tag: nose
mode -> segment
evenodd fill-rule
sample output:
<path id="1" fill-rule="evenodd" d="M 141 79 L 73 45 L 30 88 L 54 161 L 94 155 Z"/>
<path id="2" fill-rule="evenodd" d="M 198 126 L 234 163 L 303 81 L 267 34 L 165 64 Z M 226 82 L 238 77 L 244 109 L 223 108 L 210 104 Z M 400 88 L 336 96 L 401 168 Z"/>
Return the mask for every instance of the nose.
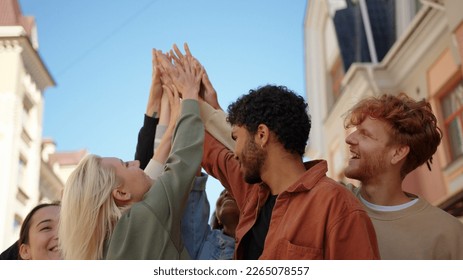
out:
<path id="1" fill-rule="evenodd" d="M 138 160 L 133 160 L 135 161 L 131 161 L 129 162 L 129 166 L 133 166 L 138 167 L 140 166 L 140 161 Z"/>
<path id="2" fill-rule="evenodd" d="M 56 240 L 58 240 L 58 227 L 54 227 L 53 230 L 52 235 L 53 233 L 53 238 L 51 239 Z"/>
<path id="3" fill-rule="evenodd" d="M 346 137 L 345 142 L 350 145 L 353 145 L 357 143 L 355 135 L 356 135 L 356 131 L 355 131 L 351 133 Z"/>

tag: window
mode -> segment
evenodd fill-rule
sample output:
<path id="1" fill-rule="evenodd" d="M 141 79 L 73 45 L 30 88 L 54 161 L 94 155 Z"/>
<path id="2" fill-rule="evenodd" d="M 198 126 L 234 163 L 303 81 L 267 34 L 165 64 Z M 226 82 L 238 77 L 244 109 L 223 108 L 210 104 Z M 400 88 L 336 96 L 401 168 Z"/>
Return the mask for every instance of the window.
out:
<path id="1" fill-rule="evenodd" d="M 23 187 L 23 182 L 25 175 L 25 171 L 27 163 L 26 162 L 21 156 L 18 162 L 18 166 L 17 181 L 18 186 Z"/>
<path id="2" fill-rule="evenodd" d="M 23 100 L 23 107 L 22 118 L 22 122 L 23 126 L 28 124 L 30 118 L 30 114 L 31 110 L 33 107 L 33 103 L 28 94 L 25 94 Z"/>
<path id="3" fill-rule="evenodd" d="M 452 161 L 463 155 L 463 80 L 458 83 L 456 87 L 451 90 L 448 94 L 443 97 L 441 105 L 444 118 L 445 129 L 450 153 Z"/>

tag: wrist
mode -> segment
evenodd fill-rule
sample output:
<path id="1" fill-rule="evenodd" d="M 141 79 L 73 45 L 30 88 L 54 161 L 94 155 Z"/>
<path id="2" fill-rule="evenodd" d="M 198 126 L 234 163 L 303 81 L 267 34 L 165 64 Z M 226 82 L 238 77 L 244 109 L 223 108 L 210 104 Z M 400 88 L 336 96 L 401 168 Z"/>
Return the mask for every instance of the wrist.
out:
<path id="1" fill-rule="evenodd" d="M 187 90 L 183 95 L 183 99 L 191 99 L 198 100 L 198 92 L 194 90 Z"/>

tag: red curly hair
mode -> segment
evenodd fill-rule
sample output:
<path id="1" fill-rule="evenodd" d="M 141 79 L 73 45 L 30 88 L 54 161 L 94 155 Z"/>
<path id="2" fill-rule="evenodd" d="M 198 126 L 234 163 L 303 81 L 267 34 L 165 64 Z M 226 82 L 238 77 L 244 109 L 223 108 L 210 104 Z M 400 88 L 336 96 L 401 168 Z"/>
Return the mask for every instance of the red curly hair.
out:
<path id="1" fill-rule="evenodd" d="M 391 144 L 396 144 L 408 146 L 410 151 L 401 170 L 401 174 L 402 178 L 415 169 L 426 162 L 429 169 L 431 171 L 432 157 L 441 141 L 442 133 L 439 127 L 437 127 L 437 120 L 430 105 L 426 100 L 416 101 L 407 96 L 404 92 L 397 95 L 384 94 L 379 97 L 370 97 L 360 101 L 347 114 L 344 124 L 346 128 L 359 125 L 368 117 L 386 122 L 391 128 Z"/>

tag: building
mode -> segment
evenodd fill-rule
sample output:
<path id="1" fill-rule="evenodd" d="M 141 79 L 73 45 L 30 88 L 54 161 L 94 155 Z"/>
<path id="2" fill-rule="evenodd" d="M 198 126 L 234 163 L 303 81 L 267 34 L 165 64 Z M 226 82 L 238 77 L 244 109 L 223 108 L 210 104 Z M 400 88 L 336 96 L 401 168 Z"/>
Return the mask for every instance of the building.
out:
<path id="1" fill-rule="evenodd" d="M 46 89 L 55 85 L 54 80 L 39 54 L 37 31 L 34 18 L 22 15 L 20 7 L 17 0 L 0 0 L 0 251 L 9 247 L 19 237 L 19 230 L 23 220 L 29 211 L 38 203 L 59 200 L 66 179 L 70 171 L 87 152 L 84 150 L 67 153 L 57 153 L 53 142 L 49 140 L 42 141 L 42 126 L 44 106 L 44 93 Z"/>
<path id="2" fill-rule="evenodd" d="M 404 183 L 405 190 L 415 193 L 458 217 L 463 216 L 463 15 L 463 1 L 453 0 L 376 0 L 338 1 L 312 0 L 308 2 L 304 24 L 305 44 L 306 90 L 313 123 L 307 155 L 312 158 L 326 158 L 329 165 L 329 176 L 338 180 L 348 182 L 343 173 L 349 152 L 344 140 L 347 134 L 343 125 L 343 115 L 351 106 L 364 97 L 386 93 L 395 93 L 404 92 L 416 99 L 427 99 L 438 117 L 439 125 L 444 134 L 443 140 L 434 157 L 432 172 L 423 166 L 409 174 Z"/>

